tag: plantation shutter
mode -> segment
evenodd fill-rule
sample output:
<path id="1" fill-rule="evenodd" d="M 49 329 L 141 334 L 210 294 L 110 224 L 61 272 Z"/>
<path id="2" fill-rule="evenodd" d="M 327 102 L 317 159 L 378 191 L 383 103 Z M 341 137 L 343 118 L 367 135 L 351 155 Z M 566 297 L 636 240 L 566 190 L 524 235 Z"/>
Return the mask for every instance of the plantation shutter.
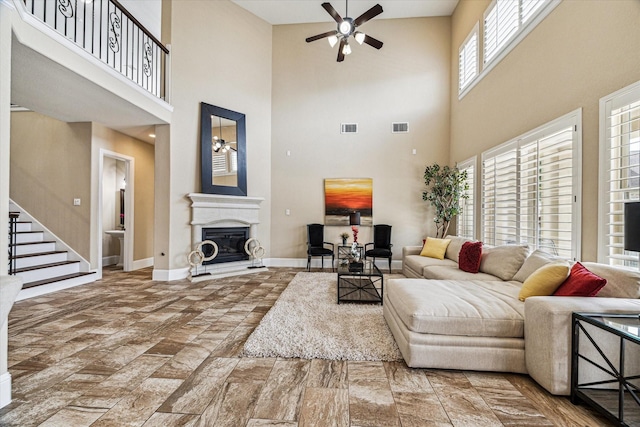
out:
<path id="1" fill-rule="evenodd" d="M 577 259 L 580 243 L 580 213 L 579 209 L 580 177 L 580 158 L 578 124 L 580 119 L 578 113 L 572 113 L 516 139 L 483 153 L 482 188 L 482 240 L 490 245 L 527 244 L 532 249 L 538 249 L 568 259 Z"/>
<path id="2" fill-rule="evenodd" d="M 463 90 L 478 74 L 478 27 L 476 23 L 473 31 L 468 37 L 467 41 L 460 47 L 459 54 L 459 92 Z"/>
<path id="3" fill-rule="evenodd" d="M 530 19 L 536 15 L 536 14 L 547 1 L 545 0 L 521 0 L 521 20 L 522 24 L 526 24 Z"/>
<path id="4" fill-rule="evenodd" d="M 495 0 L 485 13 L 484 26 L 484 62 L 487 63 L 495 56 L 506 43 L 519 29 L 519 0 Z"/>
<path id="5" fill-rule="evenodd" d="M 213 175 L 222 175 L 227 173 L 227 161 L 225 152 L 216 153 L 214 152 L 212 156 L 212 171 Z"/>
<path id="6" fill-rule="evenodd" d="M 483 182 L 482 186 L 483 202 L 482 211 L 483 215 L 483 242 L 492 245 L 499 245 L 517 242 L 517 223 L 516 219 L 517 209 L 517 147 L 514 143 L 506 146 L 502 146 L 500 150 L 483 155 Z"/>
<path id="7" fill-rule="evenodd" d="M 460 199 L 461 212 L 457 218 L 457 236 L 464 237 L 470 239 L 475 239 L 474 220 L 474 195 L 475 193 L 474 174 L 476 158 L 475 157 L 458 165 L 459 170 L 466 171 L 468 188 L 464 193 L 468 197 Z"/>
<path id="8" fill-rule="evenodd" d="M 606 253 L 605 257 L 607 262 L 612 265 L 639 268 L 639 252 L 624 251 L 624 203 L 628 201 L 635 201 L 640 200 L 640 90 L 636 90 L 608 101 L 605 106 L 606 123 L 605 152 L 607 167 L 605 171 L 606 187 L 605 195 L 606 213 L 605 241 Z"/>

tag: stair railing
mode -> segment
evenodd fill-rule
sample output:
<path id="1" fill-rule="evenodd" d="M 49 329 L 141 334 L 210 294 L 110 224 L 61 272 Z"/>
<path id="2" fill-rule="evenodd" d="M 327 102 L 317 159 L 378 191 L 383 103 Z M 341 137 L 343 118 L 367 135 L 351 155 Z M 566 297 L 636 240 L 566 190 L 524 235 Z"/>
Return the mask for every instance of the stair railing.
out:
<path id="1" fill-rule="evenodd" d="M 23 0 L 27 11 L 79 46 L 154 95 L 162 99 L 166 98 L 166 67 L 169 50 L 155 37 L 128 11 L 116 0 Z"/>
<path id="2" fill-rule="evenodd" d="M 8 275 L 15 275 L 16 267 L 16 258 L 17 228 L 17 224 L 19 213 L 15 212 L 10 212 L 9 215 L 9 262 Z"/>

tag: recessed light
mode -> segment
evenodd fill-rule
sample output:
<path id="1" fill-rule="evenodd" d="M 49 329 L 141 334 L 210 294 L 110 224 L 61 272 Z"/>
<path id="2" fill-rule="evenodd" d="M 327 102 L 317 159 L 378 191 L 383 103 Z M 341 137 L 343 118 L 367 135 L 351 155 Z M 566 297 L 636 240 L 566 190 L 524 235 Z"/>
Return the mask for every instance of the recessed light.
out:
<path id="1" fill-rule="evenodd" d="M 150 136 L 148 137 L 155 138 L 156 136 L 156 135 L 152 133 L 148 135 Z"/>

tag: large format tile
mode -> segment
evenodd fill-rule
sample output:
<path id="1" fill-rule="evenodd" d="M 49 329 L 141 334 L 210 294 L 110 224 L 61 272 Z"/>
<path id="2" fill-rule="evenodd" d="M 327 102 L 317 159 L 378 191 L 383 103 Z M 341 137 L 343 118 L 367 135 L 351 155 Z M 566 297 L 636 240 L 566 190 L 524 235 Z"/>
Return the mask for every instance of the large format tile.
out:
<path id="1" fill-rule="evenodd" d="M 101 281 L 15 303 L 9 319 L 9 360 L 15 400 L 0 410 L 0 425 L 26 427 L 39 425 L 73 427 L 88 425 L 139 426 L 206 426 L 291 427 L 300 425 L 359 426 L 392 426 L 507 425 L 608 426 L 608 422 L 583 406 L 573 406 L 566 397 L 551 396 L 524 375 L 410 369 L 402 362 L 369 362 L 256 358 L 239 358 L 246 339 L 300 269 L 272 268 L 266 272 L 193 283 L 185 280 L 166 283 L 151 281 L 151 268 L 127 273 L 106 269 Z"/>

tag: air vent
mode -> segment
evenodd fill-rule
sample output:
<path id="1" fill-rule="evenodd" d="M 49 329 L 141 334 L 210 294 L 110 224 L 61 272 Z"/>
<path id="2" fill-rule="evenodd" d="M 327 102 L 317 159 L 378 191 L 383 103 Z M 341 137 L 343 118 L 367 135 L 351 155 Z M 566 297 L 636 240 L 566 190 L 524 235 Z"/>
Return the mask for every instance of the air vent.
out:
<path id="1" fill-rule="evenodd" d="M 408 133 L 409 131 L 409 123 L 407 122 L 395 122 L 393 123 L 392 124 L 392 133 Z"/>
<path id="2" fill-rule="evenodd" d="M 344 134 L 358 133 L 358 124 L 356 123 L 342 123 L 341 126 L 341 133 Z"/>

